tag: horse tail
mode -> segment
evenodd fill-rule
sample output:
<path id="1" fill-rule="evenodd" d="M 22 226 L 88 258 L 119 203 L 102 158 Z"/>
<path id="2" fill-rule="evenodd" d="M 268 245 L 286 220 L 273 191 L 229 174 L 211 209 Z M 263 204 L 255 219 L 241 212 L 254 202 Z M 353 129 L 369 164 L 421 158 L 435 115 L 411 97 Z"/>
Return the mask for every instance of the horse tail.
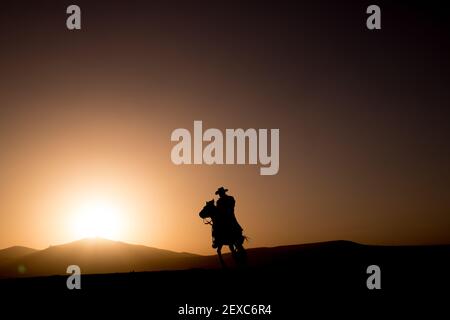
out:
<path id="1" fill-rule="evenodd" d="M 250 241 L 250 238 L 247 236 L 243 234 L 242 233 L 241 238 L 240 244 L 242 245 L 244 242 L 245 241 Z"/>

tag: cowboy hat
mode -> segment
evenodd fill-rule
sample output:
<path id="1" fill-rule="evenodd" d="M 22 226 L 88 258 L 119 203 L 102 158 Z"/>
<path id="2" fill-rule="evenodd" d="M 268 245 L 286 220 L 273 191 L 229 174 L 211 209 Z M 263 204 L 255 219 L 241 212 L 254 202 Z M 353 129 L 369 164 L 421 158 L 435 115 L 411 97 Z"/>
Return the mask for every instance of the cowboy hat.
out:
<path id="1" fill-rule="evenodd" d="M 216 195 L 222 193 L 224 193 L 228 191 L 228 189 L 223 188 L 225 187 L 220 187 L 220 189 L 219 187 L 215 193 Z"/>

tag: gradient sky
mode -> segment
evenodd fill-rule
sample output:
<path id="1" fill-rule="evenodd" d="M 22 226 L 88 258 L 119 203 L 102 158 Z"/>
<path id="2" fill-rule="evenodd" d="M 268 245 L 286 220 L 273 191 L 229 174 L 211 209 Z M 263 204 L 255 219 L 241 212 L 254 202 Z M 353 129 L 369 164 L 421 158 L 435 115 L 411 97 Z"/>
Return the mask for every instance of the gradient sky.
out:
<path id="1" fill-rule="evenodd" d="M 448 23 L 440 2 L 426 5 L 409 1 L 399 2 L 394 6 L 378 2 L 382 11 L 382 31 L 368 31 L 365 26 L 367 2 L 348 2 L 344 5 L 325 1 L 263 3 L 251 0 L 244 5 L 193 1 L 189 4 L 146 1 L 75 1 L 82 8 L 82 31 L 68 31 L 65 26 L 67 1 L 1 1 L 0 11 L 0 248 L 17 245 L 40 248 L 75 240 L 78 236 L 72 232 L 74 209 L 90 198 L 105 199 L 120 207 L 122 218 L 120 240 L 180 251 L 212 253 L 209 228 L 198 217 L 198 212 L 219 186 L 224 185 L 237 200 L 236 215 L 250 238 L 249 247 L 344 239 L 373 244 L 415 244 L 450 243 L 450 223 L 449 34 Z M 170 160 L 170 133 L 177 128 L 192 128 L 193 120 L 203 120 L 204 128 L 280 128 L 280 172 L 275 176 L 259 176 L 259 166 L 175 166 Z"/>

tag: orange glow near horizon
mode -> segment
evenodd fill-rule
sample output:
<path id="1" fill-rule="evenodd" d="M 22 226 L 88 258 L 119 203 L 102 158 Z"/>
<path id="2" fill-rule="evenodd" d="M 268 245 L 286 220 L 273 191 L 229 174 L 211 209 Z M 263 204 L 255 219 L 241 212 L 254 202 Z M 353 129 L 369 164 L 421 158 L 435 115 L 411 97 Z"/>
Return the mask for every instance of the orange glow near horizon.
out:
<path id="1" fill-rule="evenodd" d="M 306 171 L 306 162 L 289 161 L 285 153 L 281 172 L 272 177 L 260 176 L 255 166 L 175 166 L 170 159 L 170 133 L 175 127 L 192 127 L 192 115 L 183 111 L 185 102 L 161 99 L 152 105 L 157 111 L 169 105 L 179 110 L 176 117 L 162 112 L 149 114 L 141 111 L 151 98 L 139 100 L 114 99 L 105 95 L 101 100 L 97 94 L 90 98 L 73 101 L 73 108 L 61 110 L 55 107 L 63 103 L 58 100 L 47 100 L 46 119 L 34 122 L 33 108 L 26 114 L 14 118 L 4 127 L 5 133 L 15 144 L 4 144 L 2 161 L 1 202 L 0 248 L 16 245 L 22 245 L 40 249 L 89 237 L 99 237 L 177 251 L 212 254 L 210 227 L 204 225 L 197 215 L 206 201 L 211 200 L 217 187 L 224 185 L 236 199 L 236 216 L 251 240 L 245 246 L 256 247 L 344 239 L 373 244 L 432 243 L 446 242 L 446 224 L 435 223 L 432 232 L 421 231 L 421 224 L 434 214 L 437 220 L 442 216 L 438 208 L 425 207 L 414 198 L 399 193 L 395 203 L 390 200 L 398 186 L 393 185 L 374 190 L 373 185 L 382 185 L 384 176 L 374 177 L 365 185 L 360 179 L 358 184 L 335 188 L 333 184 L 347 181 L 336 171 L 328 171 L 335 175 L 332 179 L 321 171 L 321 167 L 327 168 L 326 157 L 310 161 Z M 222 125 L 204 115 L 204 124 L 209 127 L 233 127 L 232 122 Z M 240 122 L 240 127 L 252 127 L 251 120 Z M 88 101 L 95 101 L 96 111 L 87 108 Z M 288 150 L 288 140 L 281 152 L 297 152 Z M 373 204 L 373 196 L 384 199 Z M 346 174 L 350 176 L 356 172 L 347 169 Z M 295 142 L 295 136 L 283 136 Z M 386 233 L 386 226 L 395 231 Z M 427 217 L 420 212 L 431 212 Z M 158 125 L 152 125 L 156 116 Z M 358 197 L 353 196 L 357 187 Z"/>

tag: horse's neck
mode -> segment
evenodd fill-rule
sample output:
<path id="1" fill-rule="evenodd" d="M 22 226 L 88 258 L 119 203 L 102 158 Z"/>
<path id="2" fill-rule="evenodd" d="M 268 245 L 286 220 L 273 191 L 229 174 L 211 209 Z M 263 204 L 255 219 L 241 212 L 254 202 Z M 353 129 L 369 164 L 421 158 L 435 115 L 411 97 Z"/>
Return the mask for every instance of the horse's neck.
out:
<path id="1" fill-rule="evenodd" d="M 210 215 L 211 219 L 213 222 L 213 223 L 217 221 L 217 212 L 216 208 L 211 208 Z"/>

